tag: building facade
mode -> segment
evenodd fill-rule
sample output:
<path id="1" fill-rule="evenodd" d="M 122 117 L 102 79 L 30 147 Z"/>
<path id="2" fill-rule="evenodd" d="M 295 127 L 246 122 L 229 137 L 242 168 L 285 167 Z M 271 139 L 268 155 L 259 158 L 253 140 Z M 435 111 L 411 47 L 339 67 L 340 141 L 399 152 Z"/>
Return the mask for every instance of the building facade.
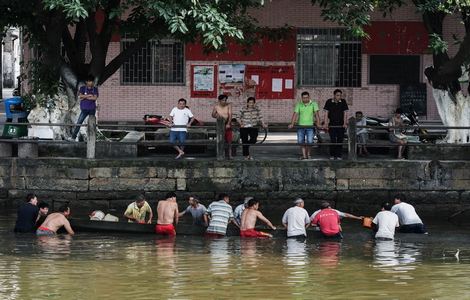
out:
<path id="1" fill-rule="evenodd" d="M 336 24 L 324 21 L 319 8 L 311 5 L 311 1 L 305 0 L 299 1 L 278 0 L 266 2 L 265 7 L 250 12 L 262 26 L 276 28 L 288 25 L 293 27 L 292 35 L 276 41 L 263 39 L 246 54 L 240 46 L 231 44 L 225 53 L 205 53 L 200 45 L 187 45 L 171 40 L 149 42 L 101 86 L 99 102 L 99 120 L 104 121 L 140 121 L 145 114 L 168 114 L 179 98 L 186 98 L 191 109 L 198 119 L 211 121 L 210 112 L 218 94 L 227 93 L 236 114 L 244 104 L 248 96 L 255 95 L 268 123 L 289 121 L 295 104 L 303 91 L 308 91 L 322 106 L 337 88 L 341 89 L 349 105 L 351 114 L 359 110 L 370 116 L 388 116 L 399 106 L 407 105 L 417 110 L 426 119 L 435 120 L 440 119 L 430 90 L 423 73 L 426 66 L 432 65 L 432 56 L 427 47 L 428 37 L 419 14 L 411 7 L 403 7 L 386 17 L 378 14 L 373 16 L 371 25 L 367 30 L 371 38 L 367 40 L 360 40 L 349 35 L 347 31 Z M 111 44 L 108 54 L 110 60 L 131 43 L 131 39 L 122 38 Z M 464 32 L 457 20 L 449 19 L 446 24 L 446 34 L 450 41 L 452 35 Z M 456 50 L 451 47 L 450 54 Z"/>

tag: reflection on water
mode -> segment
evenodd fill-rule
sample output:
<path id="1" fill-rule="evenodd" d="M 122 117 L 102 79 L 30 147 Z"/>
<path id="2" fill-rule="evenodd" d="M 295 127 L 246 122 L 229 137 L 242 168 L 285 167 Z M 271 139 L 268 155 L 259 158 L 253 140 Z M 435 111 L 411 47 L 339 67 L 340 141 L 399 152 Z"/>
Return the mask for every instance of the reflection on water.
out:
<path id="1" fill-rule="evenodd" d="M 33 235 L 15 235 L 9 231 L 14 221 L 0 217 L 0 299 L 12 300 L 23 299 L 221 299 L 233 298 L 294 299 L 466 299 L 470 293 L 468 265 L 470 254 L 470 242 L 466 238 L 466 230 L 448 232 L 435 230 L 429 237 L 415 236 L 401 236 L 395 241 L 374 241 L 359 227 L 346 228 L 349 234 L 341 242 L 318 239 L 314 237 L 304 240 L 278 238 L 274 239 L 255 239 L 234 237 L 217 239 L 178 236 L 174 238 L 164 238 L 151 235 L 128 235 L 78 234 L 73 237 L 62 236 L 37 238 Z M 453 257 L 458 247 L 460 251 L 460 261 Z"/>

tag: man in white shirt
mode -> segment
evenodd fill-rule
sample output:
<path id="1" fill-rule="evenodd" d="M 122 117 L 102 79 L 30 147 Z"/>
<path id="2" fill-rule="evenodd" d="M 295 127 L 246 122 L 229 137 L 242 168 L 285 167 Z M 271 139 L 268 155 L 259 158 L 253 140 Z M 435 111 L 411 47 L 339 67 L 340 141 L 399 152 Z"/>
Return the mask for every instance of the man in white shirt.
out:
<path id="1" fill-rule="evenodd" d="M 297 198 L 294 202 L 294 206 L 288 209 L 284 214 L 282 218 L 282 223 L 287 229 L 287 238 L 306 238 L 306 228 L 309 226 L 310 222 L 309 216 L 307 212 L 304 208 L 304 202 L 302 198 Z"/>
<path id="2" fill-rule="evenodd" d="M 373 220 L 373 224 L 375 224 L 377 231 L 374 237 L 378 240 L 394 240 L 395 229 L 399 226 L 399 222 L 398 217 L 395 213 L 391 212 L 391 204 L 386 202 L 382 204 L 382 210 L 377 214 Z"/>
<path id="3" fill-rule="evenodd" d="M 194 120 L 194 117 L 191 111 L 186 106 L 187 101 L 183 98 L 178 100 L 177 107 L 173 108 L 168 118 L 172 125 L 170 132 L 170 143 L 174 144 L 174 148 L 177 150 L 178 154 L 175 159 L 180 159 L 184 154 L 184 145 L 186 140 L 187 132 L 187 128 L 190 127 Z M 179 145 L 175 145 L 177 140 L 179 141 Z"/>
<path id="4" fill-rule="evenodd" d="M 396 213 L 399 219 L 400 227 L 399 231 L 403 233 L 416 233 L 427 234 L 427 231 L 422 221 L 416 212 L 413 206 L 403 201 L 405 196 L 399 194 L 394 196 L 394 204 L 392 208 L 391 207 L 391 212 Z"/>

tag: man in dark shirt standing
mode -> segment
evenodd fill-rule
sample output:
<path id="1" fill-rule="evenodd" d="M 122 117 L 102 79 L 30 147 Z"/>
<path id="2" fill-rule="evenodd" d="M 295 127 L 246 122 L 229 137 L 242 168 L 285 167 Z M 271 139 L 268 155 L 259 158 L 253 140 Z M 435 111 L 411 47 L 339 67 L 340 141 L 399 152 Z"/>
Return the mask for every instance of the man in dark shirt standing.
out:
<path id="1" fill-rule="evenodd" d="M 80 125 L 83 123 L 87 116 L 96 114 L 96 101 L 99 95 L 98 88 L 94 86 L 94 76 L 89 76 L 86 80 L 86 85 L 79 88 L 79 94 L 80 106 L 81 112 L 77 121 L 77 126 L 74 128 L 71 139 L 73 142 L 76 138 L 80 130 Z"/>
<path id="2" fill-rule="evenodd" d="M 326 112 L 324 120 L 325 120 L 325 129 L 329 130 L 330 140 L 331 143 L 336 143 L 336 145 L 330 145 L 330 159 L 335 159 L 342 160 L 342 145 L 344 138 L 344 132 L 347 125 L 347 116 L 348 106 L 345 99 L 342 98 L 342 91 L 337 88 L 334 92 L 334 98 L 327 100 L 325 104 L 324 109 Z"/>
<path id="3" fill-rule="evenodd" d="M 38 201 L 36 195 L 32 194 L 28 194 L 26 200 L 28 202 L 20 206 L 17 213 L 17 218 L 15 227 L 13 231 L 20 233 L 34 233 L 35 229 L 36 222 L 38 218 L 39 209 L 37 206 Z"/>

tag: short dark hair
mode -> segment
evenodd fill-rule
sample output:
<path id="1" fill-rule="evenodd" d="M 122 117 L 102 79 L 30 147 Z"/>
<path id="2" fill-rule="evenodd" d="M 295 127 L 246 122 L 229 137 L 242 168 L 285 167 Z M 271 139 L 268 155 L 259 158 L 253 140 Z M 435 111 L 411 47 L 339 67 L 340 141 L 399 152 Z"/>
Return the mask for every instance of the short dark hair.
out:
<path id="1" fill-rule="evenodd" d="M 390 211 L 392 206 L 389 202 L 383 202 L 382 204 L 382 208 L 385 210 Z"/>
<path id="2" fill-rule="evenodd" d="M 305 91 L 301 93 L 301 97 L 306 96 L 304 95 L 309 96 L 309 92 Z"/>
<path id="3" fill-rule="evenodd" d="M 321 204 L 321 209 L 325 209 L 329 207 L 330 207 L 330 203 L 327 201 L 322 201 Z"/>
<path id="4" fill-rule="evenodd" d="M 363 112 L 361 111 L 356 111 L 355 114 L 357 115 L 359 114 L 363 115 Z"/>
<path id="5" fill-rule="evenodd" d="M 65 212 L 69 210 L 70 208 L 68 204 L 64 204 L 60 206 L 58 210 L 60 212 Z"/>
<path id="6" fill-rule="evenodd" d="M 227 100 L 228 98 L 228 96 L 223 94 L 219 95 L 218 98 L 219 102 L 221 100 Z"/>
<path id="7" fill-rule="evenodd" d="M 335 96 L 338 92 L 342 94 L 342 90 L 340 89 L 335 89 L 333 93 Z"/>
<path id="8" fill-rule="evenodd" d="M 395 110 L 395 114 L 402 114 L 403 112 L 404 111 L 400 108 L 398 108 Z"/>
<path id="9" fill-rule="evenodd" d="M 145 196 L 141 194 L 142 195 L 140 195 L 136 198 L 136 202 L 138 203 L 142 202 L 146 200 Z"/>
<path id="10" fill-rule="evenodd" d="M 405 201 L 405 197 L 404 194 L 402 194 L 398 193 L 400 194 L 395 194 L 394 197 L 394 199 L 398 199 L 402 201 Z"/>
<path id="11" fill-rule="evenodd" d="M 93 75 L 89 74 L 91 75 L 89 75 L 86 77 L 86 81 L 90 81 L 94 82 L 94 78 L 95 79 Z"/>
<path id="12" fill-rule="evenodd" d="M 30 202 L 33 198 L 37 197 L 36 194 L 32 193 L 28 193 L 30 194 L 27 194 L 26 198 L 26 202 Z"/>
<path id="13" fill-rule="evenodd" d="M 254 198 L 253 198 L 249 200 L 247 206 L 247 207 L 251 207 L 257 204 L 258 203 L 260 202 L 256 199 Z"/>
<path id="14" fill-rule="evenodd" d="M 226 197 L 228 197 L 230 196 L 226 193 L 219 193 L 218 196 L 218 200 L 222 200 Z"/>
<path id="15" fill-rule="evenodd" d="M 168 192 L 166 195 L 166 199 L 167 199 L 171 198 L 176 197 L 176 193 L 174 192 Z"/>
<path id="16" fill-rule="evenodd" d="M 45 208 L 49 208 L 49 204 L 46 202 L 42 202 L 38 204 L 38 208 L 42 209 Z"/>
<path id="17" fill-rule="evenodd" d="M 185 103 L 185 106 L 187 104 L 187 100 L 183 98 L 181 98 L 177 101 L 180 102 L 181 102 L 181 101 Z"/>
<path id="18" fill-rule="evenodd" d="M 247 100 L 247 104 L 250 100 L 251 101 L 257 102 L 256 101 L 255 97 L 248 97 Z"/>

